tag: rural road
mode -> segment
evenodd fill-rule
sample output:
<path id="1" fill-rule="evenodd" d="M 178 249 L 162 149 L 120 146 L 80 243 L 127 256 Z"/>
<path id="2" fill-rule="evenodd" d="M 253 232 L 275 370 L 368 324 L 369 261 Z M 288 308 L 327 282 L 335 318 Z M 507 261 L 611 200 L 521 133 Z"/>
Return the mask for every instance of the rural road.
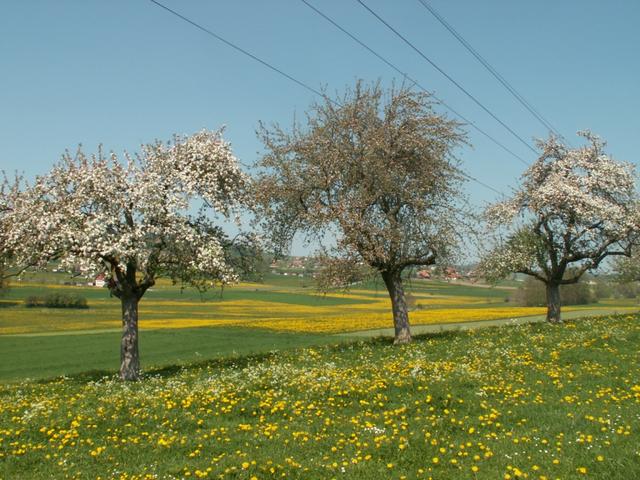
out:
<path id="1" fill-rule="evenodd" d="M 465 322 L 446 323 L 423 325 L 411 325 L 411 331 L 412 335 L 416 335 L 430 333 L 436 333 L 446 331 L 464 330 L 512 324 L 521 324 L 541 322 L 545 321 L 545 315 L 536 315 L 524 317 L 504 319 L 484 320 Z M 563 312 L 562 319 L 570 319 L 588 316 L 601 315 L 607 315 L 619 313 L 628 313 L 635 312 L 635 310 L 598 309 L 582 310 Z M 394 328 L 386 328 L 384 329 L 378 329 L 337 334 L 341 336 L 358 337 L 365 337 L 394 336 Z"/>

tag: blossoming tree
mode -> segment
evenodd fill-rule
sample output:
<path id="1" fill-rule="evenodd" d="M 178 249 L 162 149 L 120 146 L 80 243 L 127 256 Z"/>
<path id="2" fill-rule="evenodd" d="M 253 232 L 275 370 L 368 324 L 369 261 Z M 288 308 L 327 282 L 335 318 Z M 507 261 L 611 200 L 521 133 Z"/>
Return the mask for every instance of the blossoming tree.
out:
<path id="1" fill-rule="evenodd" d="M 122 307 L 121 379 L 138 380 L 140 373 L 138 342 L 138 305 L 145 292 L 162 276 L 204 288 L 215 282 L 227 283 L 237 279 L 225 258 L 225 243 L 227 238 L 205 213 L 212 210 L 226 218 L 236 213 L 246 199 L 247 178 L 238 166 L 229 146 L 218 132 L 203 131 L 188 137 L 177 137 L 169 144 L 158 142 L 144 146 L 138 156 L 125 155 L 123 162 L 114 154 L 86 156 L 80 149 L 73 156 L 68 151 L 49 174 L 36 178 L 35 183 L 13 194 L 11 212 L 4 216 L 9 233 L 7 239 L 15 264 L 45 266 L 56 258 L 65 267 L 81 270 L 85 274 L 105 273 L 111 294 L 120 299 Z M 190 215 L 194 200 L 199 200 L 204 207 Z"/>
<path id="2" fill-rule="evenodd" d="M 9 185 L 5 178 L 4 180 L 0 185 L 0 293 L 6 288 L 6 279 L 7 275 L 6 270 L 6 265 L 10 256 L 10 253 L 8 249 L 7 234 L 7 228 L 6 218 L 10 211 L 8 190 Z"/>
<path id="3" fill-rule="evenodd" d="M 276 125 L 272 128 L 262 127 L 260 133 L 266 148 L 266 154 L 258 163 L 257 195 L 260 208 L 259 218 L 264 220 L 266 230 L 277 245 L 289 245 L 296 231 L 304 232 L 308 240 L 322 240 L 326 234 L 335 235 L 336 245 L 329 253 L 334 257 L 355 267 L 331 271 L 354 271 L 358 264 L 368 265 L 381 275 L 391 299 L 396 343 L 405 343 L 411 340 L 409 321 L 401 273 L 408 267 L 433 264 L 450 252 L 458 239 L 457 209 L 453 207 L 460 198 L 459 186 L 462 179 L 452 152 L 465 139 L 457 124 L 435 113 L 429 96 L 403 87 L 385 93 L 378 84 L 368 88 L 359 81 L 354 89 L 335 101 L 326 97 L 323 102 L 313 105 L 307 115 L 306 129 L 295 123 L 290 134 Z"/>
<path id="4" fill-rule="evenodd" d="M 584 147 L 569 149 L 555 137 L 538 142 L 542 153 L 535 163 L 530 166 L 522 176 L 522 185 L 511 198 L 493 205 L 486 210 L 489 226 L 507 234 L 498 240 L 497 245 L 485 255 L 481 263 L 481 269 L 489 279 L 497 280 L 514 271 L 535 277 L 546 285 L 547 301 L 547 320 L 554 323 L 561 322 L 560 299 L 560 285 L 577 283 L 585 272 L 596 269 L 609 256 L 628 256 L 640 225 L 640 218 L 635 183 L 634 170 L 631 164 L 616 161 L 604 153 L 604 142 L 589 132 L 578 132 L 588 142 Z"/>

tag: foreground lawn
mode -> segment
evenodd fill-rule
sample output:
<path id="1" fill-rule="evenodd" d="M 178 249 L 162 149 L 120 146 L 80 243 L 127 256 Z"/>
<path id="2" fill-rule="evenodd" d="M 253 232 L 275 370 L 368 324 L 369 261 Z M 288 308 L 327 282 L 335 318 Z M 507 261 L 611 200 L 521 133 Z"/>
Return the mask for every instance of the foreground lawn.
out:
<path id="1" fill-rule="evenodd" d="M 213 362 L 176 371 L 155 372 L 137 384 L 121 384 L 112 377 L 88 382 L 79 378 L 0 386 L 0 478 L 125 478 L 229 478 L 240 479 L 289 478 L 318 479 L 331 478 L 548 479 L 563 478 L 629 479 L 640 478 L 640 319 L 634 315 L 575 321 L 561 326 L 535 325 L 495 328 L 425 337 L 408 346 L 394 347 L 384 340 L 312 348 Z"/>

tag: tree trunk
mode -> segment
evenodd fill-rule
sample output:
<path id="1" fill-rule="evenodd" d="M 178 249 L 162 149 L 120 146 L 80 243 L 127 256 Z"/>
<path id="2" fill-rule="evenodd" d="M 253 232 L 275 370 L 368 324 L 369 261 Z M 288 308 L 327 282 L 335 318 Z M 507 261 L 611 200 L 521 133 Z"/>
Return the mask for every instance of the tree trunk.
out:
<path id="1" fill-rule="evenodd" d="M 140 375 L 139 346 L 138 348 L 138 306 L 139 300 L 136 294 L 129 294 L 121 296 L 122 314 L 122 327 L 120 376 L 122 380 L 131 381 L 138 380 Z"/>
<path id="2" fill-rule="evenodd" d="M 560 285 L 555 283 L 548 283 L 546 286 L 547 308 L 547 321 L 550 323 L 561 323 L 561 308 L 560 289 Z"/>
<path id="3" fill-rule="evenodd" d="M 382 272 L 382 276 L 391 300 L 394 324 L 395 334 L 394 344 L 403 344 L 411 342 L 411 337 L 407 306 L 404 293 L 401 276 L 399 272 Z"/>

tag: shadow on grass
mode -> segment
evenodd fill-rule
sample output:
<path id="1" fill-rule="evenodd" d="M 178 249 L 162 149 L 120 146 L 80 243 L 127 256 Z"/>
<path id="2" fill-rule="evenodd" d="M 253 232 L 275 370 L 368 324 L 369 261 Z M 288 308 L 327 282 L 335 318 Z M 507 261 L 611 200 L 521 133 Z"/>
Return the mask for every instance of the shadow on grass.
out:
<path id="1" fill-rule="evenodd" d="M 233 355 L 185 363 L 179 363 L 154 367 L 144 370 L 141 376 L 141 382 L 146 378 L 169 378 L 186 371 L 202 369 L 221 369 L 230 368 L 241 369 L 253 364 L 265 362 L 284 352 L 299 352 L 312 347 L 308 346 L 276 350 L 268 352 Z M 56 382 L 62 379 L 76 383 L 86 383 L 106 379 L 114 379 L 118 377 L 118 372 L 111 370 L 90 370 L 83 372 L 37 380 L 36 383 L 43 384 Z M 370 344 L 375 342 L 390 343 L 385 339 L 357 340 L 344 339 L 337 340 L 335 344 L 319 345 L 314 348 L 326 348 L 337 352 L 357 345 Z"/>
<path id="2" fill-rule="evenodd" d="M 144 372 L 143 377 L 158 377 L 165 378 L 173 376 L 184 371 L 212 368 L 222 369 L 225 368 L 234 368 L 241 369 L 255 363 L 260 363 L 268 360 L 278 355 L 279 351 L 250 354 L 243 355 L 222 357 L 183 364 L 174 364 L 150 369 Z M 301 347 L 287 351 L 303 350 L 305 348 Z"/>
<path id="3" fill-rule="evenodd" d="M 241 369 L 253 364 L 265 362 L 278 356 L 284 350 L 276 350 L 269 352 L 234 355 L 180 364 L 173 364 L 154 367 L 144 371 L 141 378 L 141 382 L 148 378 L 169 378 L 188 371 L 202 369 L 223 369 L 230 368 Z M 372 346 L 393 346 L 393 337 L 380 336 L 367 339 L 347 339 L 339 340 L 332 344 L 319 345 L 314 347 L 299 347 L 285 350 L 288 352 L 299 352 L 308 348 L 320 348 L 337 353 L 364 347 L 365 345 Z M 68 381 L 83 383 L 101 380 L 105 378 L 117 378 L 117 372 L 106 370 L 92 370 L 84 372 L 53 378 L 39 380 L 38 383 L 54 382 L 64 377 Z M 431 339 L 446 339 L 467 333 L 464 329 L 420 334 L 413 337 L 413 343 L 425 342 Z M 501 327 L 488 327 L 492 329 Z"/>
<path id="4" fill-rule="evenodd" d="M 230 368 L 241 369 L 253 364 L 265 362 L 276 357 L 284 352 L 299 352 L 309 348 L 319 348 L 337 353 L 369 346 L 393 346 L 393 338 L 386 335 L 365 339 L 342 338 L 335 343 L 313 346 L 306 346 L 282 350 L 276 350 L 268 352 L 233 355 L 182 364 L 178 363 L 151 368 L 143 372 L 142 381 L 146 378 L 169 378 L 186 371 L 202 369 L 221 369 Z M 106 378 L 113 379 L 117 378 L 117 372 L 108 370 L 90 370 L 85 372 L 52 378 L 37 380 L 36 383 L 44 384 L 62 379 L 79 383 L 84 383 L 101 380 Z M 433 339 L 444 340 L 456 338 L 460 335 L 470 335 L 474 330 L 457 329 L 419 334 L 413 336 L 412 343 L 419 343 L 426 342 Z M 567 324 L 574 324 L 581 320 L 590 320 L 599 318 L 602 316 L 589 316 L 579 319 L 569 319 L 559 326 L 550 325 L 545 322 L 527 323 L 518 326 L 522 328 L 528 328 L 533 334 L 552 328 L 557 328 Z M 481 328 L 485 330 L 492 330 L 512 327 L 508 325 L 497 325 Z"/>
<path id="5" fill-rule="evenodd" d="M 34 383 L 39 384 L 44 384 L 53 383 L 61 380 L 62 379 L 76 383 L 86 383 L 99 381 L 105 378 L 115 377 L 118 373 L 114 371 L 94 369 L 78 373 L 53 377 L 51 378 L 46 378 L 35 380 Z"/>

